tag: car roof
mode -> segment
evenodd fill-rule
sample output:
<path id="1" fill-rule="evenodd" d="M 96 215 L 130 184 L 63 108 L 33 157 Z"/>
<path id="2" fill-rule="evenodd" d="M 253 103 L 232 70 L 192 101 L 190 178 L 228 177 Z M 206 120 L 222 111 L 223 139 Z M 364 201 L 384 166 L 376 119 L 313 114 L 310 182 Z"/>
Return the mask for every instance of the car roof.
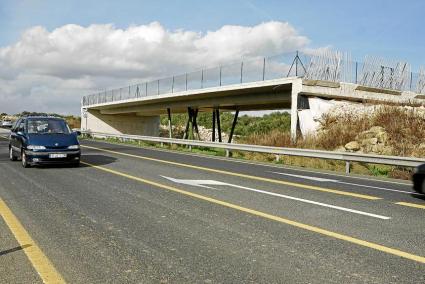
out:
<path id="1" fill-rule="evenodd" d="M 22 117 L 22 118 L 30 120 L 35 119 L 44 119 L 59 120 L 64 120 L 64 119 L 59 117 L 45 116 L 25 116 L 27 117 Z"/>

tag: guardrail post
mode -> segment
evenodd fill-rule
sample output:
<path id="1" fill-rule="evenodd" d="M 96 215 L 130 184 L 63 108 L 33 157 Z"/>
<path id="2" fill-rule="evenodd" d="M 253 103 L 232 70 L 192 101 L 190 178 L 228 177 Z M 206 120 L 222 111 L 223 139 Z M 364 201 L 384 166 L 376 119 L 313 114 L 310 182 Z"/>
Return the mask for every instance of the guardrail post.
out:
<path id="1" fill-rule="evenodd" d="M 345 166 L 345 172 L 346 174 L 350 174 L 350 168 L 351 164 L 350 166 L 350 161 L 346 161 Z"/>
<path id="2" fill-rule="evenodd" d="M 227 148 L 226 150 L 226 157 L 229 158 L 230 156 L 230 152 Z"/>
<path id="3" fill-rule="evenodd" d="M 280 162 L 280 155 L 275 155 L 275 159 L 277 163 Z"/>

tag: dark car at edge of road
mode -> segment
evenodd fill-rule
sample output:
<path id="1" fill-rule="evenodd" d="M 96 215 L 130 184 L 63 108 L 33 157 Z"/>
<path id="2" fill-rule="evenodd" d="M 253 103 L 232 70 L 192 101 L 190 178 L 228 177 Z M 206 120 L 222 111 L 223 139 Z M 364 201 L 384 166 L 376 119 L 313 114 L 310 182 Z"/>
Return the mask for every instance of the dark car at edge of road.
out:
<path id="1" fill-rule="evenodd" d="M 412 178 L 413 179 L 414 189 L 416 192 L 425 194 L 425 164 L 422 164 L 416 168 Z"/>
<path id="2" fill-rule="evenodd" d="M 78 166 L 80 162 L 81 151 L 79 142 L 77 136 L 81 133 L 71 131 L 65 120 L 61 118 L 53 117 L 33 116 L 35 117 L 21 117 L 12 127 L 9 139 L 9 154 L 10 160 L 15 161 L 19 158 L 22 162 L 23 167 L 29 167 L 33 165 L 50 164 L 69 164 L 74 166 Z"/>

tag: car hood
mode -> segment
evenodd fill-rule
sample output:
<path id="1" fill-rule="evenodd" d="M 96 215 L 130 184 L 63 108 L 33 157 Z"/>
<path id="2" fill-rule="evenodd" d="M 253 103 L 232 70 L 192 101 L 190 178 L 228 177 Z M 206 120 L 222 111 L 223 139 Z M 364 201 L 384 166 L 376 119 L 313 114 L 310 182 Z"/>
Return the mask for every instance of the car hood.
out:
<path id="1" fill-rule="evenodd" d="M 73 145 L 79 145 L 78 140 L 75 134 L 71 133 L 72 134 L 28 134 L 28 145 L 38 145 L 48 147 L 63 147 Z"/>

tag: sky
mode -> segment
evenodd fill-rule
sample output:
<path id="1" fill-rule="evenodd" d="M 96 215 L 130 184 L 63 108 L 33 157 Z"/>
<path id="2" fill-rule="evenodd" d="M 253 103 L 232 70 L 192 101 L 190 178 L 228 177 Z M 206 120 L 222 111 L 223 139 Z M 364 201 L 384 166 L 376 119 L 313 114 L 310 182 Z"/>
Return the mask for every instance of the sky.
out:
<path id="1" fill-rule="evenodd" d="M 206 1 L 184 0 L 152 1 L 104 1 L 0 0 L 0 112 L 15 113 L 25 110 L 76 114 L 80 112 L 81 96 L 102 90 L 161 77 L 248 58 L 254 58 L 299 50 L 332 49 L 349 52 L 353 59 L 362 61 L 366 55 L 379 56 L 384 58 L 408 61 L 414 71 L 425 65 L 425 38 L 423 30 L 425 26 L 425 1 L 385 1 L 381 0 L 333 1 L 326 0 L 318 1 L 299 0 L 295 1 L 214 0 Z"/>

